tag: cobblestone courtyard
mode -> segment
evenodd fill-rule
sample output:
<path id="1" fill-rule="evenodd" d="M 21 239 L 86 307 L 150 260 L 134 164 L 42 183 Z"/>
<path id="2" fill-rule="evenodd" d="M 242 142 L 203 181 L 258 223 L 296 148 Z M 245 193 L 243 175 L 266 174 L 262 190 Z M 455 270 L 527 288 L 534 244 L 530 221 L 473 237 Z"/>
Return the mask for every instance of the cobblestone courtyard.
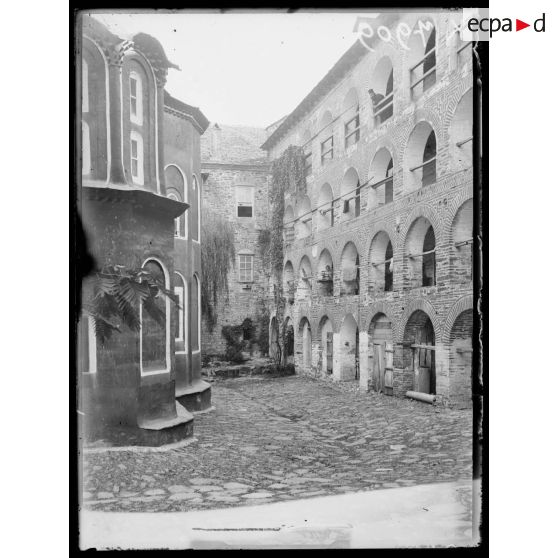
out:
<path id="1" fill-rule="evenodd" d="M 353 394 L 305 377 L 294 376 L 282 378 L 244 378 L 219 381 L 213 385 L 214 411 L 196 416 L 194 430 L 197 441 L 180 448 L 163 451 L 140 452 L 124 450 L 84 454 L 83 504 L 86 509 L 110 511 L 183 511 L 235 506 L 419 484 L 470 479 L 472 472 L 472 412 L 468 410 L 451 410 L 409 400 L 371 394 Z M 469 500 L 470 494 L 465 493 L 462 498 Z"/>

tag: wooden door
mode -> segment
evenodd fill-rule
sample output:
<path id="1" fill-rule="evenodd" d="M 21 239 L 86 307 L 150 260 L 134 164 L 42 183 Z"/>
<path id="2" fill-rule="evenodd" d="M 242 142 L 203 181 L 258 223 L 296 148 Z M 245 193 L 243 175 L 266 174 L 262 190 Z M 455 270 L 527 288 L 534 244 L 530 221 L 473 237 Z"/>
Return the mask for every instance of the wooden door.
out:
<path id="1" fill-rule="evenodd" d="M 327 373 L 332 373 L 333 369 L 333 332 L 326 332 L 326 369 Z"/>

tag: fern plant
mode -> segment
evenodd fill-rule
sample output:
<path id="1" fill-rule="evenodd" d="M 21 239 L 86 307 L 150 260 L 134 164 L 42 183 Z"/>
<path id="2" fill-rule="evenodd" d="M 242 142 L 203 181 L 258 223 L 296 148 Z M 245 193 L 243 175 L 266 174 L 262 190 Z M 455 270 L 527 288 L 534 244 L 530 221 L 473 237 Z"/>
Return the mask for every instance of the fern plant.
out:
<path id="1" fill-rule="evenodd" d="M 92 276 L 92 296 L 84 302 L 84 312 L 93 318 L 94 329 L 97 340 L 102 346 L 110 339 L 115 331 L 121 332 L 121 323 L 133 331 L 139 331 L 141 324 L 139 312 L 140 306 L 155 322 L 164 328 L 166 317 L 165 312 L 157 305 L 156 300 L 159 296 L 168 297 L 174 304 L 178 305 L 178 300 L 175 294 L 164 286 L 159 279 L 147 270 L 142 268 L 132 269 L 117 265 L 106 265 Z"/>

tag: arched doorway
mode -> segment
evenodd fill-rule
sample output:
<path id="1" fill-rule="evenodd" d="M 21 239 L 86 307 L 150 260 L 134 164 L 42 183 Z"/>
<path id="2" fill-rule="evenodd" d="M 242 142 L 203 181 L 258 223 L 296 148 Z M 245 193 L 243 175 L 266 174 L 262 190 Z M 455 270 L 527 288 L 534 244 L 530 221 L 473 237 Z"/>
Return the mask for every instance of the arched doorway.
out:
<path id="1" fill-rule="evenodd" d="M 333 370 L 333 326 L 331 320 L 325 315 L 321 320 L 319 326 L 320 352 L 320 359 L 319 364 L 322 371 L 327 374 L 332 374 Z"/>
<path id="2" fill-rule="evenodd" d="M 356 321 L 352 315 L 348 314 L 344 320 L 340 332 L 340 375 L 339 380 L 346 381 L 358 380 L 360 376 L 359 371 L 359 349 L 358 345 L 359 335 L 358 326 Z"/>
<path id="3" fill-rule="evenodd" d="M 269 354 L 272 359 L 277 363 L 280 358 L 280 354 L 279 335 L 278 324 L 275 316 L 271 318 L 270 326 L 269 341 Z"/>
<path id="4" fill-rule="evenodd" d="M 312 344 L 311 331 L 310 324 L 307 318 L 302 318 L 300 322 L 299 328 L 299 332 L 302 340 L 302 366 L 306 369 L 310 369 L 312 364 Z"/>
<path id="5" fill-rule="evenodd" d="M 285 364 L 294 364 L 294 328 L 293 323 L 290 317 L 287 317 L 284 323 L 283 330 L 283 360 Z"/>
<path id="6" fill-rule="evenodd" d="M 410 317 L 405 327 L 404 337 L 403 341 L 405 357 L 405 368 L 413 372 L 412 390 L 430 394 L 436 394 L 435 340 L 434 327 L 429 317 L 423 310 L 416 310 Z"/>
<path id="7" fill-rule="evenodd" d="M 382 313 L 378 313 L 372 318 L 369 328 L 369 345 L 368 349 L 369 361 L 369 366 L 372 388 L 376 391 L 392 394 L 393 382 L 393 343 L 392 324 L 388 317 Z"/>

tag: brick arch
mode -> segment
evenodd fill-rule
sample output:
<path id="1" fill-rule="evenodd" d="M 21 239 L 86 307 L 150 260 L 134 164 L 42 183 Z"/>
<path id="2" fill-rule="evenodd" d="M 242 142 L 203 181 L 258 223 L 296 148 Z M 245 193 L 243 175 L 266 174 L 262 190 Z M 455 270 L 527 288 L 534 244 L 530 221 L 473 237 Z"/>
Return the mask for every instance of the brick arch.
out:
<path id="1" fill-rule="evenodd" d="M 385 232 L 391 241 L 394 253 L 397 245 L 395 232 L 393 227 L 388 226 L 388 221 L 383 221 L 379 223 L 374 223 L 368 233 L 367 249 L 365 254 L 367 266 L 371 265 L 370 264 L 370 252 L 372 247 L 372 243 L 377 234 L 381 232 Z"/>
<path id="2" fill-rule="evenodd" d="M 399 133 L 401 140 L 400 150 L 398 158 L 402 165 L 405 163 L 405 156 L 410 138 L 416 126 L 421 122 L 425 122 L 429 124 L 436 135 L 437 147 L 437 151 L 440 151 L 440 147 L 444 145 L 443 124 L 441 119 L 434 106 L 433 108 L 423 107 L 416 110 L 411 118 L 409 118 Z"/>
<path id="3" fill-rule="evenodd" d="M 445 114 L 443 122 L 443 130 L 447 138 L 447 134 L 453 120 L 455 112 L 459 103 L 467 91 L 474 89 L 470 81 L 463 80 L 458 82 L 447 99 L 445 105 Z"/>
<path id="4" fill-rule="evenodd" d="M 367 183 L 370 183 L 371 177 L 371 167 L 376 156 L 380 150 L 385 149 L 392 155 L 394 176 L 401 165 L 401 160 L 399 150 L 397 143 L 390 138 L 384 135 L 379 137 L 377 140 L 373 142 L 374 148 L 374 153 L 370 151 L 371 155 L 369 157 L 367 162 L 366 179 Z"/>
<path id="5" fill-rule="evenodd" d="M 462 205 L 474 197 L 473 183 L 469 183 L 465 189 L 461 189 L 457 195 L 451 199 L 446 211 L 446 218 L 444 223 L 443 238 L 444 243 L 450 242 L 452 233 L 453 224 L 458 212 Z"/>
<path id="6" fill-rule="evenodd" d="M 397 250 L 399 251 L 404 249 L 405 243 L 410 229 L 415 220 L 420 217 L 423 217 L 429 220 L 434 230 L 437 247 L 442 243 L 444 229 L 442 221 L 434 208 L 429 205 L 419 205 L 414 208 L 412 212 L 408 215 L 399 235 L 398 239 Z M 394 246 L 394 252 L 396 250 Z"/>
<path id="7" fill-rule="evenodd" d="M 297 324 L 297 330 L 300 332 L 303 325 L 303 321 L 306 320 L 308 323 L 312 331 L 312 323 L 310 319 L 306 313 L 302 313 L 299 317 Z"/>
<path id="8" fill-rule="evenodd" d="M 451 331 L 455 321 L 461 313 L 467 310 L 474 310 L 474 300 L 473 295 L 466 295 L 459 299 L 451 308 L 443 325 L 442 332 L 442 341 L 445 345 L 450 342 Z"/>
<path id="9" fill-rule="evenodd" d="M 417 310 L 422 310 L 430 319 L 433 325 L 436 343 L 439 343 L 441 339 L 442 328 L 435 309 L 431 303 L 426 298 L 419 298 L 411 301 L 405 308 L 397 326 L 397 328 L 393 327 L 394 339 L 397 343 L 402 343 L 406 326 L 412 314 Z"/>
<path id="10" fill-rule="evenodd" d="M 307 253 L 306 249 L 300 256 L 298 260 L 298 263 L 296 271 L 296 277 L 299 278 L 300 276 L 300 272 L 302 260 L 306 257 L 308 260 L 310 264 L 311 275 L 313 275 L 314 271 L 314 267 L 315 267 L 312 262 L 313 259 L 311 253 Z"/>
<path id="11" fill-rule="evenodd" d="M 334 261 L 334 269 L 341 270 L 341 259 L 343 251 L 346 245 L 351 242 L 354 244 L 357 250 L 361 264 L 362 266 L 364 255 L 365 255 L 364 250 L 361 239 L 359 239 L 357 234 L 357 230 L 354 230 L 355 236 L 351 236 L 344 239 L 339 239 L 339 245 L 335 251 L 336 252 L 330 252 Z"/>
<path id="12" fill-rule="evenodd" d="M 392 324 L 392 331 L 395 331 L 395 327 L 397 322 L 392 311 L 391 305 L 384 301 L 379 301 L 374 303 L 367 308 L 365 312 L 361 313 L 361 319 L 362 331 L 368 332 L 370 326 L 373 319 L 377 314 L 381 313 L 385 315 L 389 318 Z"/>

